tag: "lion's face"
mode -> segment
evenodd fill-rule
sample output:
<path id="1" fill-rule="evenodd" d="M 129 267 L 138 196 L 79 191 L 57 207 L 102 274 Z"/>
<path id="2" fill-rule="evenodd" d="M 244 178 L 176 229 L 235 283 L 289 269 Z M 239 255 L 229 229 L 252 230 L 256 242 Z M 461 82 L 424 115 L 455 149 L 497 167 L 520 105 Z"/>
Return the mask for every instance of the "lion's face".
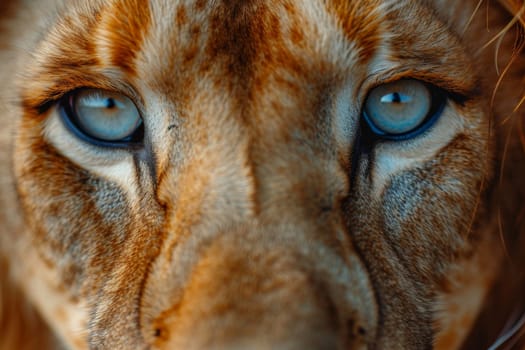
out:
<path id="1" fill-rule="evenodd" d="M 15 26 L 35 44 L 32 55 L 21 53 L 10 64 L 20 70 L 11 93 L 19 102 L 1 111 L 0 118 L 14 129 L 12 163 L 16 194 L 25 217 L 18 235 L 11 234 L 9 256 L 13 260 L 25 255 L 17 279 L 29 297 L 68 346 L 79 348 L 237 349 L 252 348 L 299 349 L 416 349 L 459 346 L 472 326 L 499 268 L 503 249 L 494 246 L 499 226 L 492 200 L 500 163 L 499 126 L 494 127 L 492 115 L 510 112 L 521 96 L 515 79 L 498 79 L 493 53 L 505 62 L 516 49 L 510 37 L 482 48 L 495 34 L 480 31 L 489 13 L 476 9 L 477 2 L 427 1 L 229 1 L 97 0 L 88 4 L 56 5 L 42 27 Z M 490 3 L 490 26 L 499 31 L 509 22 L 502 8 Z M 496 103 L 494 87 L 510 92 L 505 103 Z M 511 67 L 509 77 L 516 77 L 521 62 Z M 499 218 L 514 215 L 511 208 Z M 505 151 L 518 149 L 519 141 Z"/>

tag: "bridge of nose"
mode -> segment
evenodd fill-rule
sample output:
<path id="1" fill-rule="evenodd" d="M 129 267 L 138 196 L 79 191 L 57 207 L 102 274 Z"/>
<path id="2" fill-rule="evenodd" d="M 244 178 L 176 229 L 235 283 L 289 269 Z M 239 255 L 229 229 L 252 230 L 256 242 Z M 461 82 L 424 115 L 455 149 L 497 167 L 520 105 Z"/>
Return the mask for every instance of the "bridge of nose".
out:
<path id="1" fill-rule="evenodd" d="M 344 346 L 359 348 L 373 340 L 377 315 L 373 292 L 367 280 L 364 267 L 353 255 L 346 259 L 316 239 L 312 229 L 290 225 L 272 226 L 244 225 L 239 227 L 224 230 L 207 241 L 197 245 L 198 254 L 184 278 L 180 275 L 181 254 L 193 248 L 188 242 L 182 244 L 164 282 L 169 284 L 169 280 L 184 279 L 183 288 L 168 289 L 169 298 L 156 294 L 151 294 L 152 298 L 143 300 L 143 321 L 145 338 L 158 348 L 213 349 L 235 349 L 244 344 L 247 348 L 320 349 L 335 349 Z M 145 296 L 150 293 L 146 287 Z"/>
<path id="2" fill-rule="evenodd" d="M 162 249 L 146 281 L 141 308 L 143 334 L 148 343 L 167 349 L 232 349 L 239 348 L 314 349 L 359 348 L 373 342 L 378 315 L 374 294 L 364 266 L 352 248 L 349 235 L 344 226 L 340 205 L 348 190 L 348 177 L 337 160 L 327 124 L 318 109 L 303 105 L 302 95 L 278 96 L 267 90 L 259 93 L 257 101 L 248 99 L 238 104 L 236 94 L 220 109 L 224 114 L 211 116 L 203 110 L 200 125 L 190 124 L 186 132 L 190 145 L 186 146 L 193 159 L 172 165 L 159 187 L 161 201 L 168 204 Z"/>
<path id="3" fill-rule="evenodd" d="M 276 344 L 309 342 L 335 346 L 345 334 L 357 340 L 362 329 L 367 340 L 374 338 L 377 313 L 374 296 L 365 268 L 353 250 L 343 223 L 339 204 L 348 191 L 348 177 L 339 161 L 332 133 L 327 84 L 331 73 L 318 67 L 303 67 L 300 57 L 291 55 L 291 51 L 277 46 L 278 40 L 268 39 L 266 43 L 246 40 L 242 42 L 218 42 L 210 46 L 212 66 L 181 95 L 191 97 L 179 99 L 184 105 L 184 119 L 176 132 L 177 145 L 159 173 L 163 175 L 158 187 L 158 198 L 167 209 L 161 253 L 152 263 L 151 274 L 146 278 L 141 307 L 141 323 L 146 341 L 181 348 L 190 348 L 200 338 L 202 342 L 217 341 L 233 346 L 246 335 L 263 345 L 263 338 L 274 339 Z M 251 37 L 256 31 L 253 23 L 236 22 L 250 17 L 236 16 L 234 22 L 223 30 L 236 28 L 231 38 Z"/>
<path id="4" fill-rule="evenodd" d="M 287 99 L 289 105 L 283 107 L 277 96 L 258 96 L 257 101 L 235 102 L 237 95 L 225 101 L 220 114 L 206 117 L 206 111 L 196 112 L 200 120 L 188 121 L 184 137 L 188 138 L 187 153 L 193 158 L 177 163 L 173 162 L 159 185 L 159 197 L 167 207 L 164 239 L 160 255 L 156 258 L 146 281 L 141 308 L 143 332 L 148 342 L 171 348 L 210 348 L 210 344 L 219 343 L 230 349 L 246 339 L 270 348 L 285 343 L 322 348 L 334 348 L 344 339 L 373 339 L 377 317 L 374 295 L 364 267 L 352 248 L 339 205 L 348 192 L 348 177 L 338 162 L 323 123 L 315 123 L 317 110 L 301 110 L 300 96 Z"/>
<path id="5" fill-rule="evenodd" d="M 157 325 L 168 343 L 180 348 L 195 347 L 206 348 L 228 343 L 251 342 L 252 345 L 280 340 L 285 336 L 296 338 L 312 336 L 307 332 L 316 329 L 321 333 L 329 331 L 333 332 L 337 327 L 336 315 L 325 310 L 333 311 L 331 305 L 318 306 L 332 302 L 323 299 L 323 295 L 316 295 L 316 289 L 320 288 L 301 264 L 293 252 L 286 252 L 270 243 L 271 239 L 263 239 L 252 229 L 251 233 L 246 230 L 229 230 L 224 232 L 202 250 L 200 259 L 193 267 L 176 311 L 157 320 Z M 312 329 L 306 329 L 306 323 L 311 323 Z M 268 236 L 274 232 L 265 232 Z M 302 300 L 298 304 L 293 300 Z"/>

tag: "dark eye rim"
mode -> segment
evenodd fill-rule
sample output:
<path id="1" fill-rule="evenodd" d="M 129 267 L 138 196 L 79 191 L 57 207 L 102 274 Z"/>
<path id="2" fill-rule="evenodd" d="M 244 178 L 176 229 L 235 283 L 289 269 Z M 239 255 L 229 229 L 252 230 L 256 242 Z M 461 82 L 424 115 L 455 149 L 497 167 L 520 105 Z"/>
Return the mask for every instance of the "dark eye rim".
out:
<path id="1" fill-rule="evenodd" d="M 132 149 L 137 149 L 143 147 L 144 135 L 145 135 L 143 118 L 139 111 L 141 122 L 133 134 L 121 140 L 115 141 L 109 141 L 100 139 L 89 135 L 83 131 L 78 122 L 78 116 L 74 109 L 75 97 L 81 92 L 87 90 L 97 90 L 92 88 L 81 88 L 72 91 L 64 95 L 58 102 L 58 110 L 62 121 L 68 130 L 78 138 L 83 141 L 99 147 L 109 148 Z"/>
<path id="2" fill-rule="evenodd" d="M 392 134 L 385 132 L 376 126 L 375 124 L 367 114 L 363 105 L 361 114 L 362 118 L 362 126 L 367 129 L 368 132 L 376 138 L 380 140 L 393 141 L 405 141 L 416 137 L 428 131 L 436 122 L 440 117 L 446 105 L 448 98 L 448 96 L 446 92 L 440 88 L 432 84 L 415 79 L 402 79 L 398 81 L 407 80 L 416 80 L 423 84 L 429 91 L 431 95 L 431 107 L 427 115 L 421 123 L 413 129 L 407 132 L 398 134 Z M 365 105 L 368 98 L 368 94 L 365 100 Z"/>

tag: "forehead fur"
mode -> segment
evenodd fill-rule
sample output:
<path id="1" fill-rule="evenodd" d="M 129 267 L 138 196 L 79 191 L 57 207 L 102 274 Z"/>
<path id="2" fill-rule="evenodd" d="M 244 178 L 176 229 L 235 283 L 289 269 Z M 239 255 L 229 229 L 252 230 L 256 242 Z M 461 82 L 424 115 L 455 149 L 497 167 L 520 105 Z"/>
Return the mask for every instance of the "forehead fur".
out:
<path id="1" fill-rule="evenodd" d="M 462 53 L 450 51 L 450 44 L 455 40 L 424 5 L 414 5 L 404 1 L 380 1 L 354 2 L 330 0 L 293 2 L 289 1 L 268 2 L 258 1 L 219 1 L 208 4 L 197 1 L 176 1 L 167 3 L 162 1 L 127 0 L 106 2 L 100 1 L 65 9 L 54 25 L 44 32 L 44 39 L 37 49 L 37 67 L 28 72 L 24 90 L 29 92 L 25 101 L 29 106 L 40 107 L 78 86 L 125 90 L 129 84 L 148 84 L 169 94 L 176 90 L 187 90 L 179 83 L 187 77 L 227 74 L 234 74 L 237 82 L 231 87 L 246 90 L 246 83 L 256 87 L 258 80 L 253 81 L 254 72 L 262 66 L 269 71 L 285 68 L 297 77 L 319 72 L 319 76 L 359 74 L 364 65 L 373 70 L 391 69 L 396 61 L 413 59 L 414 66 L 423 63 L 429 67 L 424 70 L 435 72 L 433 77 L 421 77 L 427 80 L 440 79 L 439 83 L 452 90 L 467 91 L 473 87 L 447 86 L 447 77 L 466 76 L 472 72 L 462 70 L 452 71 L 458 64 L 450 64 Z M 400 29 L 410 23 L 408 19 L 419 15 L 424 20 L 409 24 L 414 27 L 407 31 Z M 441 58 L 434 55 L 436 45 L 443 45 Z M 374 62 L 382 60 L 382 64 L 374 68 Z M 427 35 L 429 40 L 417 39 Z M 412 69 L 408 61 L 406 71 Z"/>

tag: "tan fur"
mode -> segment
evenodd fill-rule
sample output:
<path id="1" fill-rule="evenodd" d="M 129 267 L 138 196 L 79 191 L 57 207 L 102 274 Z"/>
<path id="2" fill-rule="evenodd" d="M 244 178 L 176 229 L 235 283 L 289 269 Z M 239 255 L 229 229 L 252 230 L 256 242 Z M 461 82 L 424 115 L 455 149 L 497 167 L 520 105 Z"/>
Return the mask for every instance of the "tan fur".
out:
<path id="1" fill-rule="evenodd" d="M 284 0 L 274 1 L 252 0 L 143 0 L 46 1 L 10 0 L 0 2 L 0 243 L 0 349 L 436 349 L 482 349 L 498 343 L 502 349 L 525 348 L 525 326 L 519 322 L 525 311 L 525 132 L 524 128 L 525 64 L 524 50 L 525 5 L 522 0 L 425 0 Z M 420 80 L 446 90 L 449 98 L 440 118 L 428 131 L 409 140 L 373 142 L 360 121 L 364 100 L 374 86 L 407 78 Z M 57 101 L 79 88 L 105 89 L 129 96 L 141 112 L 145 130 L 144 142 L 135 148 L 103 148 L 81 140 L 64 126 Z"/>

